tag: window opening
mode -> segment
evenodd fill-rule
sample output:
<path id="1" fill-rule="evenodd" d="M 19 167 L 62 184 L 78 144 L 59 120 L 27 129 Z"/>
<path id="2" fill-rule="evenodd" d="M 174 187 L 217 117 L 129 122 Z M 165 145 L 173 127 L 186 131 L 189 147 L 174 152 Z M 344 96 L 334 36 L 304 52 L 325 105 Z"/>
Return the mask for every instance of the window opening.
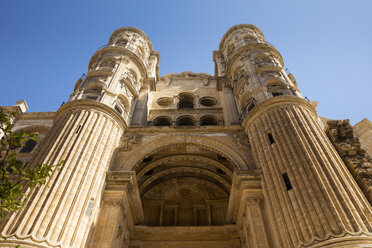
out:
<path id="1" fill-rule="evenodd" d="M 204 97 L 199 100 L 199 101 L 201 105 L 210 107 L 215 105 L 217 102 L 218 101 L 214 98 L 210 97 Z"/>
<path id="2" fill-rule="evenodd" d="M 171 121 L 168 118 L 164 117 L 160 117 L 154 120 L 154 126 L 169 126 L 171 125 Z"/>
<path id="3" fill-rule="evenodd" d="M 275 142 L 273 137 L 271 133 L 268 133 L 268 137 L 271 145 L 272 144 Z"/>
<path id="4" fill-rule="evenodd" d="M 218 154 L 217 157 L 218 160 L 222 162 L 227 162 L 227 158 Z"/>
<path id="5" fill-rule="evenodd" d="M 272 96 L 274 97 L 283 95 L 283 93 L 281 92 L 272 92 Z"/>
<path id="6" fill-rule="evenodd" d="M 194 122 L 192 118 L 188 117 L 181 117 L 178 121 L 178 126 L 194 126 Z"/>
<path id="7" fill-rule="evenodd" d="M 32 151 L 36 145 L 38 143 L 35 141 L 30 139 L 30 140 L 27 141 L 25 145 L 25 146 L 22 147 L 20 151 L 20 153 L 28 153 L 32 152 Z"/>
<path id="8" fill-rule="evenodd" d="M 145 173 L 143 174 L 146 176 L 153 174 L 154 171 L 151 169 L 149 170 Z"/>
<path id="9" fill-rule="evenodd" d="M 120 114 L 122 114 L 122 112 L 120 108 L 116 105 L 115 106 L 115 110 Z"/>
<path id="10" fill-rule="evenodd" d="M 145 163 L 151 162 L 153 158 L 150 156 L 143 159 L 144 164 Z"/>
<path id="11" fill-rule="evenodd" d="M 76 134 L 80 131 L 81 125 L 79 125 L 76 131 Z"/>
<path id="12" fill-rule="evenodd" d="M 290 189 L 294 189 L 293 188 L 291 184 L 287 173 L 283 173 L 282 175 L 286 186 L 287 191 L 292 190 Z"/>
<path id="13" fill-rule="evenodd" d="M 214 117 L 208 116 L 207 117 L 203 117 L 201 120 L 201 121 L 200 125 L 203 126 L 216 126 L 218 124 L 216 119 Z"/>
<path id="14" fill-rule="evenodd" d="M 193 96 L 189 94 L 185 94 L 183 93 L 182 95 L 182 92 L 179 96 L 179 101 L 178 108 L 181 109 L 193 109 Z"/>

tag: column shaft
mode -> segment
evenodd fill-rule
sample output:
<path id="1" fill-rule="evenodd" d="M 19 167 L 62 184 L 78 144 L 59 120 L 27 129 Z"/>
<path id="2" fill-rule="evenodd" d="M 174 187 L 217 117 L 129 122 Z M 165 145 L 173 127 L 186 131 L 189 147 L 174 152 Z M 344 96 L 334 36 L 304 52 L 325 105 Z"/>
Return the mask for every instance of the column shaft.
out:
<path id="1" fill-rule="evenodd" d="M 278 231 L 276 243 L 284 247 L 310 246 L 330 239 L 344 237 L 346 243 L 359 236 L 361 245 L 371 242 L 372 220 L 372 212 L 371 207 L 368 203 L 323 131 L 319 126 L 314 113 L 309 106 L 293 103 L 283 104 L 268 105 L 265 109 L 248 119 L 246 128 L 254 154 L 258 162 L 262 166 L 264 195 L 271 215 L 270 219 L 274 230 Z M 370 238 L 361 238 L 366 235 Z"/>
<path id="2" fill-rule="evenodd" d="M 52 247 L 83 247 L 93 218 L 96 214 L 104 181 L 104 174 L 108 167 L 113 152 L 118 145 L 122 130 L 114 120 L 104 113 L 97 110 L 80 109 L 67 111 L 59 116 L 37 153 L 31 161 L 31 165 L 42 164 L 56 164 L 62 160 L 65 160 L 63 168 L 54 170 L 46 185 L 29 193 L 30 200 L 24 209 L 12 215 L 4 227 L 2 234 L 7 237 L 7 245 L 23 243 L 33 247 L 47 246 Z"/>

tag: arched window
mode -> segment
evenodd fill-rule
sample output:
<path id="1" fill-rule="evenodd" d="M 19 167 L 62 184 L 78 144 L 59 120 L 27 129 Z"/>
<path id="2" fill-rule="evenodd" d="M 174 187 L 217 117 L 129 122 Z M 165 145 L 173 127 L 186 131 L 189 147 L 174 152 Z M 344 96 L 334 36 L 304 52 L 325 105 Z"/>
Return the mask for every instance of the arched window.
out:
<path id="1" fill-rule="evenodd" d="M 110 58 L 108 59 L 103 60 L 100 64 L 100 66 L 107 67 L 114 67 L 116 65 L 116 61 L 113 59 Z"/>
<path id="2" fill-rule="evenodd" d="M 156 126 L 170 126 L 171 124 L 171 119 L 169 117 L 163 116 L 159 116 L 161 117 L 157 117 L 153 122 L 155 127 Z"/>
<path id="3" fill-rule="evenodd" d="M 177 126 L 194 126 L 194 119 L 192 117 L 188 116 L 182 116 L 178 118 L 177 121 Z"/>
<path id="4" fill-rule="evenodd" d="M 122 94 L 120 94 L 117 99 L 117 101 L 122 107 L 125 112 L 128 112 L 130 108 L 129 100 Z"/>
<path id="5" fill-rule="evenodd" d="M 218 125 L 218 123 L 217 119 L 213 116 L 205 116 L 201 117 L 200 121 L 200 125 L 203 126 L 214 126 Z"/>
<path id="6" fill-rule="evenodd" d="M 139 46 L 137 49 L 137 53 L 141 56 L 144 56 L 145 55 L 145 51 L 144 51 L 143 47 Z"/>
<path id="7" fill-rule="evenodd" d="M 271 84 L 267 86 L 268 92 L 270 92 L 271 93 L 273 97 L 280 96 L 284 94 L 284 89 L 285 91 L 284 84 L 283 86 L 282 82 L 278 82 L 280 83 L 271 83 Z"/>
<path id="8" fill-rule="evenodd" d="M 193 101 L 193 95 L 189 93 L 182 93 L 178 95 L 179 99 L 179 103 L 178 108 L 181 109 L 193 109 L 194 104 Z"/>
<path id="9" fill-rule="evenodd" d="M 128 42 L 126 39 L 120 39 L 115 43 L 117 46 L 121 46 L 125 47 Z"/>

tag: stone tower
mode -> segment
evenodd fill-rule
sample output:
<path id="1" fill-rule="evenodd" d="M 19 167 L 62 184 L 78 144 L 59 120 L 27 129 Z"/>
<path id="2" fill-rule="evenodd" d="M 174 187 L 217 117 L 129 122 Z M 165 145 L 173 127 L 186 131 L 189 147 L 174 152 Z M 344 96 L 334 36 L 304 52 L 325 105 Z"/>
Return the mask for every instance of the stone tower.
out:
<path id="1" fill-rule="evenodd" d="M 28 154 L 20 154 L 20 160 L 29 161 L 30 166 L 42 163 L 51 164 L 64 160 L 64 168 L 54 171 L 46 185 L 37 190 L 28 192 L 29 200 L 24 209 L 7 217 L 0 225 L 1 234 L 8 238 L 0 241 L 0 247 L 14 247 L 19 244 L 23 247 L 191 247 L 363 247 L 372 246 L 372 210 L 371 205 L 326 135 L 313 105 L 302 98 L 293 75 L 285 72 L 281 55 L 265 38 L 261 31 L 254 25 L 243 24 L 230 28 L 221 40 L 219 50 L 214 52 L 215 76 L 203 73 L 185 72 L 158 76 L 159 53 L 154 51 L 150 40 L 141 30 L 134 28 L 120 28 L 112 34 L 107 45 L 99 49 L 92 57 L 85 77 L 78 80 L 68 101 L 57 112 L 20 114 L 15 123 L 15 130 L 24 129 L 38 133 L 43 141 Z"/>

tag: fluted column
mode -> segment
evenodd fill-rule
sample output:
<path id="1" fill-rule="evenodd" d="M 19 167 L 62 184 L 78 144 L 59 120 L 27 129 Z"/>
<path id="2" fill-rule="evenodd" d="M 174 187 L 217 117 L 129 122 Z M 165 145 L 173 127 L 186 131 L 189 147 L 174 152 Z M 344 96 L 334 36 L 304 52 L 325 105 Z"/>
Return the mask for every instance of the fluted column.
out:
<path id="1" fill-rule="evenodd" d="M 42 164 L 55 164 L 64 159 L 64 168 L 54 170 L 46 185 L 29 193 L 30 200 L 24 209 L 12 215 L 2 226 L 2 235 L 8 237 L 6 241 L 0 240 L 0 245 L 6 244 L 9 248 L 19 244 L 27 245 L 27 247 L 83 247 L 90 229 L 91 224 L 96 215 L 104 182 L 104 176 L 109 164 L 113 151 L 118 147 L 120 138 L 123 131 L 123 126 L 118 124 L 118 121 L 99 108 L 73 107 L 76 103 L 67 103 L 57 114 L 57 118 L 54 125 L 43 142 L 38 152 L 31 161 L 31 165 Z"/>
<path id="2" fill-rule="evenodd" d="M 278 97 L 266 101 L 252 111 L 243 124 L 249 138 L 255 158 L 262 168 L 262 181 L 265 199 L 273 230 L 277 232 L 276 241 L 278 247 L 364 247 L 372 244 L 372 209 L 323 131 L 318 124 L 316 114 L 312 106 L 302 99 L 295 97 Z"/>

